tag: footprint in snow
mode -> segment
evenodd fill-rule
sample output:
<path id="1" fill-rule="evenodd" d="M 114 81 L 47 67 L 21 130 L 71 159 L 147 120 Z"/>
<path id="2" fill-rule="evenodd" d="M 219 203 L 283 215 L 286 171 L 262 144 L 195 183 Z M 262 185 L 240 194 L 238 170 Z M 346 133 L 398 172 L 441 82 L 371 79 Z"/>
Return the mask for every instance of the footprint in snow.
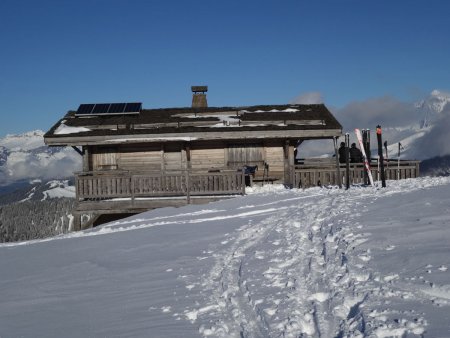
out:
<path id="1" fill-rule="evenodd" d="M 161 310 L 163 313 L 167 313 L 171 311 L 171 306 L 163 306 L 161 309 Z"/>
<path id="2" fill-rule="evenodd" d="M 359 255 L 358 258 L 365 262 L 367 262 L 371 260 L 371 256 L 362 254 L 363 255 Z"/>

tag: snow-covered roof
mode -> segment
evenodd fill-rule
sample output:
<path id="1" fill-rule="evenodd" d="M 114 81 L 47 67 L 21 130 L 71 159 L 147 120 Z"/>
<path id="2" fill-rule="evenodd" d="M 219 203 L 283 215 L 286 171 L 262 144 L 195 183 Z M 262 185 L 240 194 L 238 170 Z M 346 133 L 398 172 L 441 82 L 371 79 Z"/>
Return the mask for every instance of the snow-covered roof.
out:
<path id="1" fill-rule="evenodd" d="M 228 132 L 236 132 L 244 137 L 249 132 L 259 132 L 262 136 L 267 131 L 307 130 L 309 136 L 316 137 L 324 136 L 320 131 L 327 130 L 332 132 L 326 137 L 341 135 L 342 126 L 323 104 L 303 105 L 292 104 L 294 105 L 276 105 L 237 107 L 176 108 L 156 109 L 142 109 L 140 113 L 135 115 L 118 115 L 80 116 L 71 111 L 45 134 L 46 143 L 52 144 L 68 136 L 73 140 L 79 137 L 112 136 L 117 139 L 132 135 L 134 139 L 141 135 L 145 138 L 149 138 L 149 135 L 167 140 L 177 137 L 191 137 L 199 132 L 205 135 L 216 133 L 222 130 Z M 279 138 L 287 137 L 280 132 Z M 314 130 L 319 132 L 315 135 Z"/>

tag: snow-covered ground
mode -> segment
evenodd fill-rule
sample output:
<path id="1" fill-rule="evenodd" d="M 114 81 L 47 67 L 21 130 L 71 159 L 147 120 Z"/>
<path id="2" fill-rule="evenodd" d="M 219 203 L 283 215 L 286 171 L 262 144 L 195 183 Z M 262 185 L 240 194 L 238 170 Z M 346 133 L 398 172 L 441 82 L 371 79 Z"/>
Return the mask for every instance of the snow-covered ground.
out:
<path id="1" fill-rule="evenodd" d="M 315 188 L 304 190 L 289 190 L 270 185 L 244 196 L 205 205 L 158 209 L 91 230 L 38 241 L 0 245 L 0 337 L 306 337 L 450 337 L 450 178 L 422 178 L 389 183 L 386 189 L 354 187 L 348 191 L 331 188 Z"/>
<path id="2" fill-rule="evenodd" d="M 43 191 L 43 196 L 42 200 L 54 198 L 66 197 L 71 198 L 75 198 L 75 186 L 70 185 L 68 180 L 53 180 L 46 183 L 47 187 L 48 185 L 48 190 Z"/>

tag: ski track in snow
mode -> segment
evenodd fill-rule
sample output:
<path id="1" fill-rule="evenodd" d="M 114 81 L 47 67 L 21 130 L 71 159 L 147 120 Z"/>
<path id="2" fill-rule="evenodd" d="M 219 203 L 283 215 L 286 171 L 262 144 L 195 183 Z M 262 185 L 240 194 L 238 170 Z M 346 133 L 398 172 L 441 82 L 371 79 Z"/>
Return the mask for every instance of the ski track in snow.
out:
<path id="1" fill-rule="evenodd" d="M 345 193 L 335 189 L 324 189 L 315 197 L 304 200 L 296 199 L 288 206 L 281 207 L 278 212 L 255 224 L 250 220 L 235 233 L 231 233 L 223 243 L 232 243 L 222 249 L 212 248 L 214 263 L 212 268 L 200 277 L 192 276 L 189 284 L 198 286 L 204 299 L 199 306 L 185 309 L 185 317 L 199 326 L 199 333 L 204 336 L 225 337 L 362 337 L 419 336 L 425 332 L 427 323 L 420 313 L 390 310 L 388 304 L 414 297 L 428 301 L 438 298 L 448 305 L 450 291 L 438 289 L 420 291 L 398 282 L 398 275 L 381 276 L 368 268 L 366 263 L 371 259 L 370 250 L 364 251 L 357 248 L 371 237 L 369 233 L 354 234 L 350 225 L 355 223 L 352 219 L 359 215 L 354 208 L 364 211 L 364 205 L 377 194 L 385 196 L 402 192 L 398 190 L 353 189 Z M 427 188 L 418 184 L 415 189 Z M 364 225 L 354 224 L 360 229 Z M 395 249 L 387 246 L 386 251 Z M 402 318 L 391 321 L 392 317 Z M 269 262 L 269 266 L 260 263 Z"/>
<path id="2" fill-rule="evenodd" d="M 220 242 L 212 244 L 198 260 L 211 260 L 192 275 L 179 275 L 178 278 L 197 301 L 172 315 L 177 320 L 183 318 L 196 325 L 202 337 L 339 337 L 421 337 L 429 324 L 420 311 L 407 309 L 407 305 L 396 308 L 395 304 L 406 304 L 413 299 L 438 306 L 450 306 L 450 285 L 431 285 L 423 275 L 427 273 L 447 273 L 448 265 L 425 265 L 418 267 L 417 276 L 402 278 L 395 272 L 384 275 L 368 267 L 374 254 L 362 245 L 372 238 L 360 221 L 368 205 L 376 199 L 450 183 L 450 178 L 394 181 L 388 189 L 378 189 L 354 187 L 348 191 L 338 189 L 314 188 L 303 191 L 295 189 L 269 202 L 253 203 L 236 208 L 237 212 L 221 209 L 205 209 L 189 213 L 184 212 L 167 216 L 156 214 L 148 218 L 144 214 L 88 231 L 69 234 L 49 239 L 0 245 L 5 247 L 38 244 L 43 242 L 116 233 L 157 226 L 236 221 L 243 222 L 239 228 L 224 235 Z M 176 303 L 160 307 L 161 313 L 173 313 Z M 379 249 L 388 252 L 399 249 L 392 244 Z M 419 288 L 415 278 L 424 280 Z M 171 267 L 166 272 L 174 271 Z"/>

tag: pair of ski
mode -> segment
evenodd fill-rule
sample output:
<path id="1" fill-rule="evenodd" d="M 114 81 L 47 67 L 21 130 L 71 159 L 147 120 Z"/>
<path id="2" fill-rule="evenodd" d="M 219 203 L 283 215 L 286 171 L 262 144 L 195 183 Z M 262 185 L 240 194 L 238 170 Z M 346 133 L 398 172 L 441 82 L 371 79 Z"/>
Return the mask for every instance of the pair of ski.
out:
<path id="1" fill-rule="evenodd" d="M 371 186 L 374 187 L 374 183 L 370 168 L 369 160 L 367 157 L 364 146 L 363 141 L 362 135 L 360 129 L 356 128 L 355 131 L 356 137 L 357 137 L 360 148 L 362 154 L 364 166 L 368 176 Z"/>

